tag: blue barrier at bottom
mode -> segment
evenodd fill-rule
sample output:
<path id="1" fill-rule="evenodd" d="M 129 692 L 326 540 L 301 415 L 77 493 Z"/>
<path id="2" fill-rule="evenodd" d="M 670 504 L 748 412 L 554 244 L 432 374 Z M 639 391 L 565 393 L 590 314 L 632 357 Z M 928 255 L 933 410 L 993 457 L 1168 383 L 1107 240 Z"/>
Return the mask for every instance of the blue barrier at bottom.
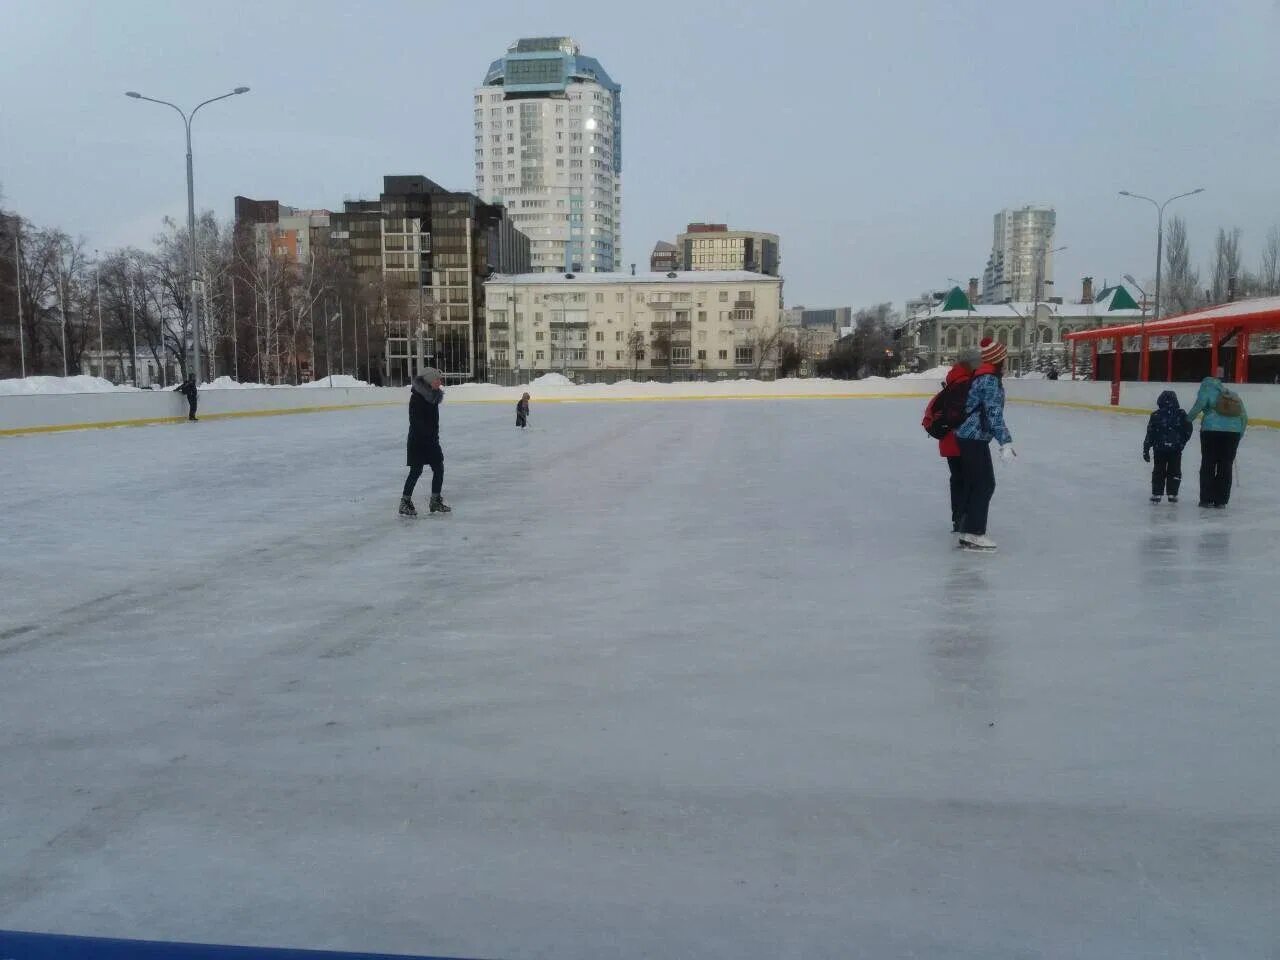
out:
<path id="1" fill-rule="evenodd" d="M 259 960 L 396 960 L 449 960 L 444 958 L 413 955 L 309 950 L 115 939 L 21 932 L 0 930 L 0 960 Z"/>

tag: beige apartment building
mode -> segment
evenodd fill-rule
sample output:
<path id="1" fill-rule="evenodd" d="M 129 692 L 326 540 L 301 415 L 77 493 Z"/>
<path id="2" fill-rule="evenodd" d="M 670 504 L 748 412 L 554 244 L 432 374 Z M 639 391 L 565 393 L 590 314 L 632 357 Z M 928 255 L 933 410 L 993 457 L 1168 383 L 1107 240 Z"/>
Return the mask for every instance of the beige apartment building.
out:
<path id="1" fill-rule="evenodd" d="M 690 271 L 747 271 L 775 276 L 780 275 L 780 242 L 777 234 L 750 230 L 730 229 L 726 224 L 691 223 L 676 239 L 678 269 Z"/>
<path id="2" fill-rule="evenodd" d="M 608 381 L 626 379 L 772 377 L 775 373 L 781 324 L 781 279 L 744 271 L 710 272 L 677 272 L 640 274 L 610 273 L 496 275 L 485 283 L 488 365 L 494 380 L 514 380 L 557 371 L 580 381 Z"/>

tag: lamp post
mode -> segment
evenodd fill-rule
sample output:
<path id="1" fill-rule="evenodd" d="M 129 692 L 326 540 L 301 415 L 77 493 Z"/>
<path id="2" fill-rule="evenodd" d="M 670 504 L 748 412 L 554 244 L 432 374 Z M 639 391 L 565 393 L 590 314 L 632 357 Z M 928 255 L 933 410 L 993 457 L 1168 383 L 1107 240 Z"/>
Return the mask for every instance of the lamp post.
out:
<path id="1" fill-rule="evenodd" d="M 20 374 L 22 378 L 26 379 L 25 355 L 24 324 L 22 296 L 21 238 L 22 221 L 20 217 L 15 217 L 14 249 L 15 253 L 15 286 L 18 327 L 18 336 L 20 352 Z"/>
<path id="2" fill-rule="evenodd" d="M 1150 197 L 1136 194 L 1126 190 L 1119 191 L 1119 195 L 1130 198 L 1144 200 L 1156 207 L 1158 214 L 1156 277 L 1153 316 L 1154 320 L 1160 320 L 1162 271 L 1163 217 L 1164 209 L 1172 201 L 1204 192 L 1205 188 L 1201 187 L 1190 191 L 1173 196 L 1162 202 L 1158 202 Z"/>
<path id="3" fill-rule="evenodd" d="M 201 375 L 201 361 L 200 330 L 197 287 L 197 243 L 195 227 L 195 216 L 191 125 L 197 112 L 205 105 L 249 92 L 249 87 L 241 86 L 228 93 L 199 103 L 189 114 L 173 103 L 145 96 L 135 91 L 128 91 L 125 95 L 133 99 L 142 100 L 167 106 L 175 110 L 183 119 L 186 136 L 186 165 L 189 239 L 189 298 L 192 320 L 192 367 L 198 383 Z"/>
<path id="4" fill-rule="evenodd" d="M 95 249 L 95 296 L 97 311 L 99 342 L 99 358 L 98 363 L 99 373 L 105 380 L 105 357 L 103 327 L 103 317 L 100 287 L 100 266 L 99 251 Z"/>
<path id="5" fill-rule="evenodd" d="M 1030 333 L 1034 330 L 1036 341 L 1036 356 L 1038 357 L 1040 343 L 1038 313 L 1041 297 L 1041 288 L 1044 283 L 1044 268 L 1047 255 L 1069 249 L 1066 245 L 1047 250 L 1047 243 L 1040 247 L 1036 254 L 1036 270 L 1033 280 L 1033 306 L 1031 314 L 1032 330 L 1024 331 L 1022 351 L 1021 375 L 1025 375 L 1027 371 L 1027 362 L 1030 351 Z"/>

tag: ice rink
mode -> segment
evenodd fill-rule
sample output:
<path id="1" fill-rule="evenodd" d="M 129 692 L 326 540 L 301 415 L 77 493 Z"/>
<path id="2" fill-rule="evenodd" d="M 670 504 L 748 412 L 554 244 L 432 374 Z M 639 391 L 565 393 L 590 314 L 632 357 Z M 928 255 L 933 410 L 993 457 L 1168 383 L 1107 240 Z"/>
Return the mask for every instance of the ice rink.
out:
<path id="1" fill-rule="evenodd" d="M 1150 506 L 1140 418 L 1022 406 L 1009 410 L 1020 458 L 999 474 L 990 530 L 999 554 L 960 553 L 949 535 L 945 464 L 919 426 L 921 399 L 538 404 L 523 435 L 509 406 L 448 404 L 442 410 L 450 518 L 398 519 L 406 414 L 394 408 L 0 439 L 0 583 L 0 927 L 68 933 L 504 958 L 1123 957 L 1264 958 L 1280 951 L 1280 487 L 1280 431 L 1251 430 L 1240 451 L 1241 483 L 1227 512 L 1197 509 L 1198 438 L 1187 453 L 1184 502 Z"/>

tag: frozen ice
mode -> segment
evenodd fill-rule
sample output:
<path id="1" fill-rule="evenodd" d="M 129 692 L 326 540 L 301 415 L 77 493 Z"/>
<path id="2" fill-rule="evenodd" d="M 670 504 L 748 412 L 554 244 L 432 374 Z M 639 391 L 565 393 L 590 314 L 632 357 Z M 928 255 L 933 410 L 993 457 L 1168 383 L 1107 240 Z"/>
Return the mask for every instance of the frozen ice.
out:
<path id="1" fill-rule="evenodd" d="M 14 438 L 0 441 L 4 526 L 0 560 L 0 927 L 69 933 L 490 957 L 1262 957 L 1280 944 L 1280 761 L 1277 755 L 1280 433 L 1251 429 L 1242 446 L 1239 485 L 1229 511 L 1197 510 L 1194 450 L 1188 450 L 1183 503 L 1149 505 L 1140 418 L 1016 405 L 1009 414 L 1020 457 L 1000 475 L 990 523 L 998 554 L 961 553 L 950 538 L 945 465 L 919 427 L 923 400 L 819 400 L 545 404 L 522 433 L 505 407 L 445 403 L 442 414 L 450 518 L 398 519 L 406 418 L 400 407 Z"/>

